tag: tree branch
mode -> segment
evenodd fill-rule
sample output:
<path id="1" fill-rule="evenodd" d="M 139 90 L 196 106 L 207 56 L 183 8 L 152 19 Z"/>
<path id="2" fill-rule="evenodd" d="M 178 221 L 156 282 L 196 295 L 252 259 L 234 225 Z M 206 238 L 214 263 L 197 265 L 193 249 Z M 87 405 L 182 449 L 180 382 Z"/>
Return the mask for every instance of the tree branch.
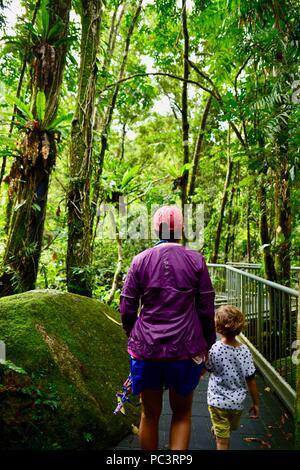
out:
<path id="1" fill-rule="evenodd" d="M 214 91 L 209 92 L 216 98 L 216 100 L 220 102 L 221 101 L 221 97 L 218 91 L 216 86 L 210 77 L 201 70 L 190 60 L 189 59 L 189 64 L 196 72 L 199 75 L 203 78 L 208 82 L 209 82 L 211 86 L 212 86 Z"/>
<path id="2" fill-rule="evenodd" d="M 251 57 L 251 54 L 250 54 L 245 61 L 238 71 L 235 77 L 234 82 L 235 98 L 238 105 L 239 103 L 239 99 L 237 89 L 237 82 L 240 75 L 246 66 L 249 61 Z M 248 139 L 247 134 L 245 119 L 244 118 L 243 113 L 241 113 L 241 118 L 243 127 L 245 142 L 246 143 Z"/>
<path id="3" fill-rule="evenodd" d="M 217 99 L 219 99 L 215 96 L 214 91 L 213 91 L 207 88 L 203 85 L 196 81 L 188 79 L 189 80 L 187 80 L 182 77 L 172 74 L 164 72 L 152 72 L 146 73 L 138 73 L 124 78 L 119 80 L 118 81 L 104 87 L 100 92 L 101 93 L 106 90 L 108 89 L 116 86 L 131 79 L 138 77 L 147 76 L 164 76 L 192 84 L 211 94 Z"/>
<path id="4" fill-rule="evenodd" d="M 242 136 L 240 132 L 236 126 L 232 121 L 229 121 L 229 124 L 234 131 L 236 135 L 238 138 L 238 139 L 244 148 L 247 149 L 247 145 Z"/>
<path id="5" fill-rule="evenodd" d="M 239 76 L 246 66 L 250 59 L 252 55 L 250 54 L 245 61 L 238 71 L 235 77 L 234 82 L 234 86 L 236 99 L 238 102 L 237 85 L 237 81 L 239 77 Z"/>

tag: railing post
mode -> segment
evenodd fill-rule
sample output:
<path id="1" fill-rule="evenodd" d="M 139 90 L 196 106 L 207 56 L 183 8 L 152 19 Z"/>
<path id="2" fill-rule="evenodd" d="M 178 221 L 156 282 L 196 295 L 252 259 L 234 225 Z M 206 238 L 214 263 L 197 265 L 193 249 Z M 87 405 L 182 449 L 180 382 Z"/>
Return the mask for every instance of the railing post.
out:
<path id="1" fill-rule="evenodd" d="M 239 307 L 240 307 L 241 299 L 241 291 L 240 280 L 240 276 L 238 276 L 236 272 L 232 272 L 231 275 L 235 277 L 235 291 L 234 296 L 232 296 L 233 301 L 231 303 Z"/>
<path id="2" fill-rule="evenodd" d="M 225 275 L 226 277 L 226 282 L 225 293 L 227 293 L 228 304 L 229 303 L 231 303 L 230 298 L 231 283 L 230 280 L 231 280 L 230 277 L 230 271 L 226 269 Z"/>
<path id="3" fill-rule="evenodd" d="M 240 307 L 243 313 L 246 314 L 247 314 L 246 309 L 246 290 L 245 288 L 246 280 L 243 275 L 240 274 L 240 286 L 241 300 Z"/>
<path id="4" fill-rule="evenodd" d="M 260 352 L 261 350 L 262 353 L 264 344 L 263 339 L 263 332 L 264 312 L 264 306 L 263 289 L 263 285 L 260 283 L 257 284 L 258 290 L 258 308 L 257 329 L 257 342 Z"/>

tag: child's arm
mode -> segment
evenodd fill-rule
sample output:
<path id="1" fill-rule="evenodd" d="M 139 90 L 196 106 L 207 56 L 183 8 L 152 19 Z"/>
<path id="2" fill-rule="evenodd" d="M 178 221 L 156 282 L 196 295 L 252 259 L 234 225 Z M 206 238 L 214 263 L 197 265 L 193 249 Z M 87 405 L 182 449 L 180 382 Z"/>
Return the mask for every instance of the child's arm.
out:
<path id="1" fill-rule="evenodd" d="M 256 419 L 259 415 L 259 398 L 257 390 L 256 379 L 255 375 L 253 375 L 245 379 L 247 383 L 248 388 L 252 401 L 252 405 L 250 409 L 250 414 L 251 418 Z"/>

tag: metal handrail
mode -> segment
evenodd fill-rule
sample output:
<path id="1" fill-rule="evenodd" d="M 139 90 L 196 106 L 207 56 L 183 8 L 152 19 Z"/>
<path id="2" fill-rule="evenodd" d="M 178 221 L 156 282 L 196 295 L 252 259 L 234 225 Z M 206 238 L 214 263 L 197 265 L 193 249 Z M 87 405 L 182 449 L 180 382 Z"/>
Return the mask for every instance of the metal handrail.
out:
<path id="1" fill-rule="evenodd" d="M 249 267 L 255 269 L 261 268 L 261 264 L 256 263 L 240 262 L 226 262 L 227 265 L 237 266 L 241 266 Z"/>
<path id="2" fill-rule="evenodd" d="M 249 347 L 253 355 L 257 367 L 285 404 L 291 413 L 293 413 L 296 394 L 296 366 L 293 361 L 293 345 L 296 338 L 296 325 L 298 306 L 297 299 L 299 295 L 298 291 L 260 277 L 227 264 L 208 263 L 216 293 L 216 305 L 226 303 L 238 306 L 245 315 L 247 326 L 245 331 L 240 337 Z"/>
<path id="3" fill-rule="evenodd" d="M 256 280 L 264 284 L 282 291 L 289 294 L 293 295 L 298 296 L 298 291 L 296 290 L 268 280 L 252 274 L 241 270 L 239 270 L 230 265 L 224 264 L 207 263 L 208 268 L 209 267 L 217 267 L 215 268 L 221 267 L 238 273 L 245 277 L 250 278 L 254 280 Z"/>
<path id="4" fill-rule="evenodd" d="M 258 269 L 262 268 L 262 265 L 258 263 L 239 262 L 226 262 L 226 265 L 230 265 L 234 267 L 245 267 L 247 268 Z M 300 271 L 300 266 L 291 266 L 290 269 L 292 271 Z"/>

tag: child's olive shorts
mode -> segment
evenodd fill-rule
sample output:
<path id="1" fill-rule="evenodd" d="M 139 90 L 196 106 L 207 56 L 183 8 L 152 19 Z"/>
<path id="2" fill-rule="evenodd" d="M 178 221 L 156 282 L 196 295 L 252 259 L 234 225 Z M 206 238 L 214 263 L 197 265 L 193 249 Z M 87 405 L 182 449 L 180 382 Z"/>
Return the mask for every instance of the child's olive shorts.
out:
<path id="1" fill-rule="evenodd" d="M 208 409 L 210 414 L 211 419 L 214 433 L 215 436 L 221 438 L 230 438 L 231 431 L 237 430 L 240 425 L 240 418 L 243 410 L 234 410 L 222 409 L 212 406 L 208 405 Z"/>

